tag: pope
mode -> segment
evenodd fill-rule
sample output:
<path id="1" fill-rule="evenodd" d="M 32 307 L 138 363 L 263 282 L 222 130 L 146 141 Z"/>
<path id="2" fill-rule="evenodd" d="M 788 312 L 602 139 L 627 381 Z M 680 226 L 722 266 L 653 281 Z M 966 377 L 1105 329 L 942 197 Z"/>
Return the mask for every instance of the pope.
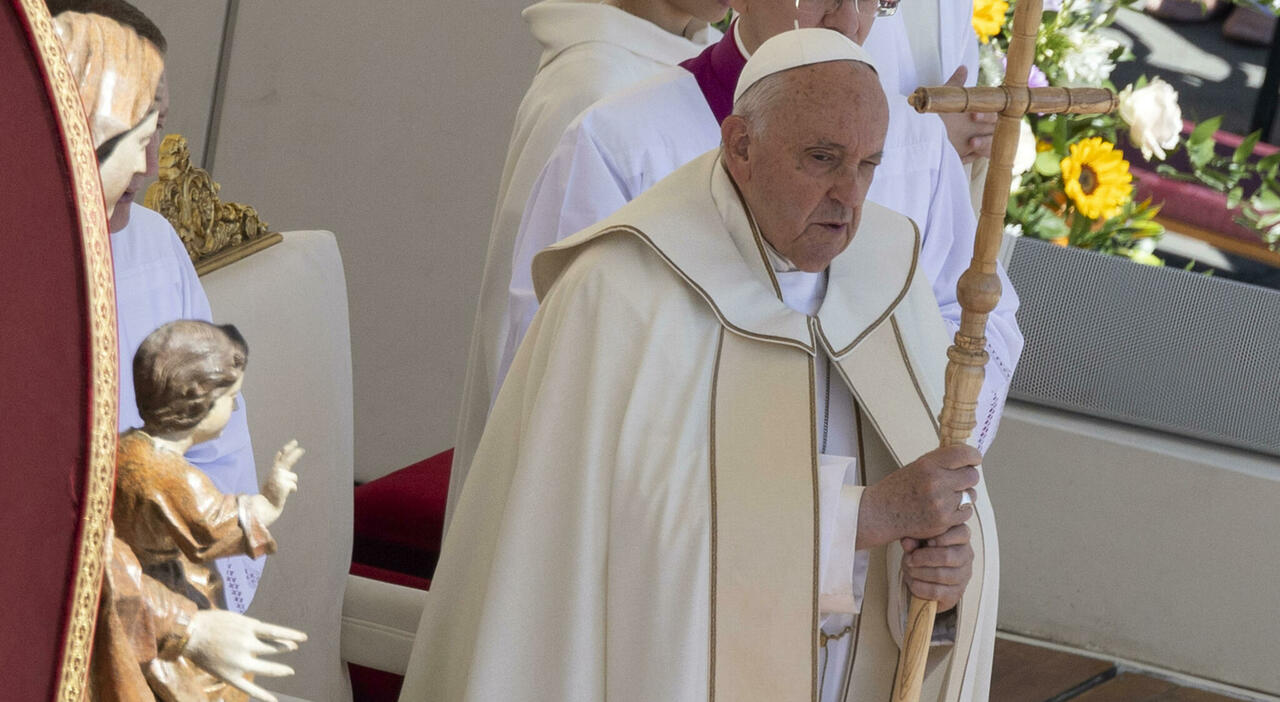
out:
<path id="1" fill-rule="evenodd" d="M 781 33 L 761 45 L 744 67 L 719 135 L 723 145 L 692 160 L 611 216 L 538 254 L 531 275 L 541 304 L 495 403 L 446 541 L 409 665 L 402 700 L 721 700 L 775 702 L 889 699 L 910 594 L 937 600 L 943 612 L 934 631 L 925 700 L 987 699 L 998 589 L 996 531 L 974 447 L 936 448 L 949 334 L 920 261 L 920 236 L 910 220 L 866 199 L 884 151 L 889 109 L 867 52 L 836 31 L 803 29 Z"/>

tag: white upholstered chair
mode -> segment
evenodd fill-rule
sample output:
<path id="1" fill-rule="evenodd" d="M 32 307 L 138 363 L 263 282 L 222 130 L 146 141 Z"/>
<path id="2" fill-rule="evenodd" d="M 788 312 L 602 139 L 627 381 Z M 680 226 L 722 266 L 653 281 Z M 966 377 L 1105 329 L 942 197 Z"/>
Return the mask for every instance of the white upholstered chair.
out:
<path id="1" fill-rule="evenodd" d="M 269 559 L 249 615 L 306 631 L 310 638 L 298 652 L 279 657 L 297 670 L 294 677 L 259 681 L 267 688 L 289 698 L 323 702 L 345 702 L 352 699 L 345 661 L 403 674 L 426 592 L 347 575 L 351 561 L 353 465 L 352 382 L 349 320 L 343 266 L 334 235 L 323 231 L 284 232 L 283 241 L 201 277 L 217 322 L 236 324 L 250 344 L 250 362 L 243 393 L 260 477 L 271 465 L 276 450 L 294 437 L 308 451 L 299 464 L 299 489 L 272 530 L 281 550 Z"/>

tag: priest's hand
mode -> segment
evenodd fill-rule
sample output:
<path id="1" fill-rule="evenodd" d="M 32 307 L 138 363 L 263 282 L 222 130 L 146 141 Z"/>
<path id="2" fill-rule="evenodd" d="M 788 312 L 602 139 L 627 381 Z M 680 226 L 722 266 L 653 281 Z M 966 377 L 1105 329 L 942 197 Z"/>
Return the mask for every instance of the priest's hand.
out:
<path id="1" fill-rule="evenodd" d="M 943 534 L 953 527 L 965 523 L 974 509 L 964 494 L 976 485 L 980 476 L 975 466 L 981 462 L 981 454 L 970 446 L 960 445 L 935 449 L 865 489 L 859 508 L 857 542 L 856 549 L 863 550 L 883 545 L 902 538 L 929 539 Z"/>
<path id="2" fill-rule="evenodd" d="M 998 117 L 997 113 L 946 113 L 939 115 L 945 125 L 949 140 L 964 163 L 970 163 L 979 158 L 990 158 L 994 132 Z M 967 74 L 967 69 L 960 65 L 946 83 L 947 86 L 963 87 Z"/>
<path id="3" fill-rule="evenodd" d="M 945 612 L 957 605 L 971 576 L 974 553 L 970 544 L 970 533 L 966 524 L 953 527 L 939 537 L 922 541 L 910 538 L 900 540 L 904 550 L 902 570 L 907 585 L 912 594 L 919 598 L 938 602 L 938 612 Z"/>

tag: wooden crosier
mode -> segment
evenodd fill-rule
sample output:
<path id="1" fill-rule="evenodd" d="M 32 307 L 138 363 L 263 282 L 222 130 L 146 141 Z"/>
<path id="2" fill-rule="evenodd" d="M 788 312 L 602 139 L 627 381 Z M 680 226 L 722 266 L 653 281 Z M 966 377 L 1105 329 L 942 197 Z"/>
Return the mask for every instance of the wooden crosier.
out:
<path id="1" fill-rule="evenodd" d="M 1034 59 L 1036 37 L 1042 18 L 1042 0 L 1020 0 L 1016 8 L 1004 83 L 999 87 L 965 88 L 943 86 L 917 89 L 908 101 L 920 112 L 999 112 L 985 185 L 971 264 L 958 281 L 957 293 L 962 309 L 961 323 L 948 354 L 944 402 L 940 418 L 940 446 L 963 444 L 976 424 L 975 411 L 987 361 L 985 329 L 988 316 L 998 303 L 1001 291 L 996 264 L 1012 177 L 1012 164 L 1018 145 L 1021 119 L 1028 113 L 1104 113 L 1114 110 L 1118 102 L 1114 92 L 1105 89 L 1027 88 L 1026 80 Z M 917 702 L 921 695 L 926 661 L 938 603 L 912 597 L 894 685 L 892 702 Z"/>

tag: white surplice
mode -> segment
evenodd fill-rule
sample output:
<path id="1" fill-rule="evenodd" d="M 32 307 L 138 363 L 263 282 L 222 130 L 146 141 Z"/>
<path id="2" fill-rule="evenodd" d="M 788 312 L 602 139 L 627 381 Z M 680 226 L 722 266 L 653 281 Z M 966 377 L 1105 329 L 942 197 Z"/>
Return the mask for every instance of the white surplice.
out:
<path id="1" fill-rule="evenodd" d="M 882 80 L 883 87 L 904 96 L 910 95 L 917 87 L 942 85 L 958 67 L 965 66 L 967 70 L 966 85 L 976 84 L 978 63 L 978 41 L 972 26 L 972 0 L 921 0 L 917 2 L 901 3 L 894 17 L 877 19 L 864 45 L 877 58 L 896 54 L 897 58 L 892 67 L 885 65 L 881 69 L 896 74 L 896 82 Z"/>
<path id="2" fill-rule="evenodd" d="M 714 151 L 697 159 L 607 221 L 544 252 L 534 266 L 543 303 L 497 399 L 445 544 L 408 668 L 401 700 L 576 702 L 722 699 L 775 702 L 888 698 L 908 599 L 898 571 L 902 550 L 894 543 L 859 556 L 852 550 L 863 487 L 938 444 L 936 420 L 948 335 L 926 280 L 917 274 L 919 234 L 902 216 L 868 203 L 858 233 L 822 279 L 780 276 L 767 262 L 765 246 Z M 994 635 L 998 563 L 993 517 L 982 482 L 974 519 L 975 575 L 955 616 L 955 643 L 932 648 L 927 700 L 985 700 Z M 819 630 L 838 633 L 840 622 L 857 623 L 830 653 L 819 646 Z M 832 392 L 827 403 L 822 363 L 829 358 Z M 775 481 L 778 489 L 756 487 L 756 479 Z"/>
<path id="3" fill-rule="evenodd" d="M 535 76 L 517 111 L 493 218 L 476 317 L 474 322 L 455 447 L 453 475 L 461 475 L 469 464 L 497 387 L 498 358 L 506 343 L 506 300 L 514 239 L 531 187 L 569 121 L 593 102 L 624 87 L 638 82 L 693 56 L 721 36 L 714 28 L 704 27 L 688 38 L 671 33 L 648 21 L 596 0 L 545 0 L 527 8 L 521 13 L 543 50 Z M 451 510 L 462 481 L 451 481 L 447 509 Z"/>

